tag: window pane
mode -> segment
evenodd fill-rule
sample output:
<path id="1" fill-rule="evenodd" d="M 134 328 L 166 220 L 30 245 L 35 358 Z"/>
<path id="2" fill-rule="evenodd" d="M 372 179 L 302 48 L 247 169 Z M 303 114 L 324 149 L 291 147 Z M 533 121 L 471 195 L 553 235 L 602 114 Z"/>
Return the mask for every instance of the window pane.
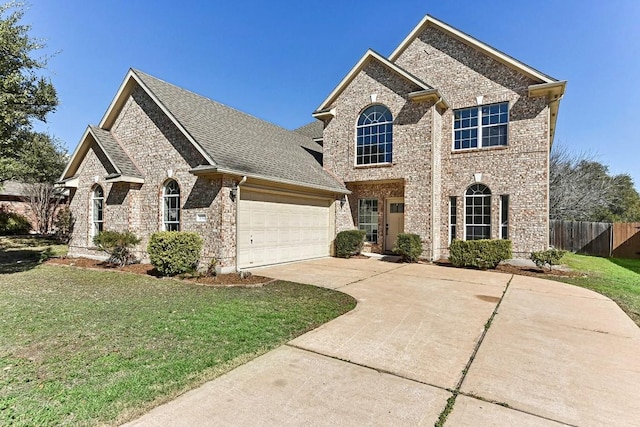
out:
<path id="1" fill-rule="evenodd" d="M 357 148 L 356 157 L 356 164 L 372 164 L 392 162 L 392 117 L 390 111 L 385 107 L 381 105 L 374 105 L 367 108 L 361 115 L 358 121 L 356 144 Z M 359 149 L 364 146 L 363 152 Z"/>
<path id="2" fill-rule="evenodd" d="M 366 241 L 374 243 L 377 243 L 378 219 L 378 199 L 359 199 L 358 216 L 359 219 L 358 228 L 366 232 Z"/>
<path id="3" fill-rule="evenodd" d="M 490 238 L 490 230 L 491 220 L 490 216 L 491 208 L 491 201 L 490 190 L 485 185 L 479 184 L 475 184 L 467 189 L 465 200 L 466 207 L 465 212 L 466 236 L 467 240 L 472 240 Z"/>

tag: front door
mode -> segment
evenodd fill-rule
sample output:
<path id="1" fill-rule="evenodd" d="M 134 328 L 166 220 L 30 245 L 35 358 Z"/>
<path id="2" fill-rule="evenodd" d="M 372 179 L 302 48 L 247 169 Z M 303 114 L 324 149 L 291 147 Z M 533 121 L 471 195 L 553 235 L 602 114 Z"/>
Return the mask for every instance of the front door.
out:
<path id="1" fill-rule="evenodd" d="M 404 233 L 404 198 L 388 198 L 385 202 L 386 206 L 385 211 L 385 230 L 384 247 L 385 251 L 392 251 L 396 243 L 398 233 Z"/>

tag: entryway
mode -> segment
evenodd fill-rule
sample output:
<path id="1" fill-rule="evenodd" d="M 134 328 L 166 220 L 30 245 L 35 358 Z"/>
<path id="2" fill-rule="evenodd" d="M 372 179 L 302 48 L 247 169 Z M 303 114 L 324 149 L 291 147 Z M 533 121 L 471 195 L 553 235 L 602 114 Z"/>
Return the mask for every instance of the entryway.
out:
<path id="1" fill-rule="evenodd" d="M 400 197 L 398 198 L 387 198 L 385 201 L 385 225 L 384 248 L 385 251 L 392 251 L 396 243 L 397 235 L 404 232 L 404 198 Z"/>

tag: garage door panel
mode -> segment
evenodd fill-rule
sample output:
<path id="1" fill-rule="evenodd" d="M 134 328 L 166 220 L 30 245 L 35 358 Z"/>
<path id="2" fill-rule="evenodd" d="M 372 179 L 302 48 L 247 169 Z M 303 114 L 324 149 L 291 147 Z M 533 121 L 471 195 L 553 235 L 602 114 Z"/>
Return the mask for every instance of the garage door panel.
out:
<path id="1" fill-rule="evenodd" d="M 243 268 L 305 259 L 330 255 L 330 212 L 331 200 L 316 199 L 283 195 L 277 195 L 248 190 L 242 190 L 241 195 L 238 224 L 239 230 L 239 267 Z"/>

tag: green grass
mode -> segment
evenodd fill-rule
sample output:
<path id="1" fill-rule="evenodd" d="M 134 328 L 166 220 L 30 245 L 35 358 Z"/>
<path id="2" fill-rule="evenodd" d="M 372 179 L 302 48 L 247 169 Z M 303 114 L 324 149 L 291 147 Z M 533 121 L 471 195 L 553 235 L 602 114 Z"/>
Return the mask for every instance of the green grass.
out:
<path id="1" fill-rule="evenodd" d="M 583 273 L 583 277 L 563 277 L 554 279 L 596 291 L 612 299 L 640 326 L 640 260 L 636 259 L 604 258 L 568 253 L 561 261 L 576 271 Z"/>
<path id="2" fill-rule="evenodd" d="M 23 271 L 33 268 L 42 261 L 55 256 L 63 256 L 67 254 L 67 246 L 59 243 L 55 239 L 27 235 L 29 236 L 0 236 L 0 274 L 11 273 Z"/>
<path id="3" fill-rule="evenodd" d="M 0 425 L 84 425 L 117 424 L 144 413 L 152 407 L 219 375 L 353 308 L 356 302 L 347 295 L 330 290 L 286 282 L 276 282 L 261 288 L 213 288 L 125 273 L 92 271 L 63 267 L 40 265 L 15 273 L 0 273 Z"/>

